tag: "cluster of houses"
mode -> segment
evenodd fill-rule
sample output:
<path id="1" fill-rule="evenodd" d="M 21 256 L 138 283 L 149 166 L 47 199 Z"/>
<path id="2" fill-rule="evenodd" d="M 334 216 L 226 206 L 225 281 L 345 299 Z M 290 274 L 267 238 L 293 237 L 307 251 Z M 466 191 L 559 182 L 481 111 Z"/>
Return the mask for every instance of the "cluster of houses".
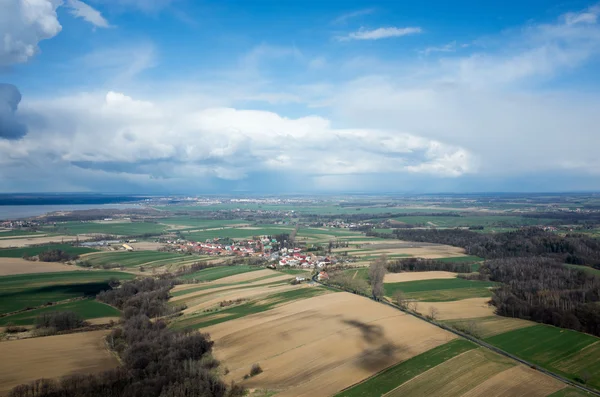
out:
<path id="1" fill-rule="evenodd" d="M 317 256 L 309 254 L 304 254 L 300 248 L 287 249 L 283 248 L 273 260 L 278 260 L 278 265 L 281 267 L 299 267 L 308 269 L 317 268 L 323 268 L 326 266 L 331 264 L 335 260 L 331 258 L 322 256 Z"/>
<path id="2" fill-rule="evenodd" d="M 181 252 L 192 252 L 205 255 L 233 255 L 240 256 L 269 257 L 273 251 L 274 247 L 278 245 L 277 240 L 269 238 L 268 236 L 263 236 L 256 240 L 248 239 L 232 242 L 225 244 L 220 242 L 219 239 L 209 239 L 204 242 L 196 242 L 184 240 L 179 240 L 167 241 L 167 244 L 176 251 Z"/>

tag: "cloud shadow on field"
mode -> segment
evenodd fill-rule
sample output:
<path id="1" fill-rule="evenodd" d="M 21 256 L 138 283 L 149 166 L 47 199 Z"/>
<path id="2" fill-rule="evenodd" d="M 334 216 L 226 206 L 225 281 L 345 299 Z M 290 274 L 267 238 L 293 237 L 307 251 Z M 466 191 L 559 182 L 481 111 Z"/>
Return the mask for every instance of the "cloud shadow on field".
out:
<path id="1" fill-rule="evenodd" d="M 357 329 L 361 332 L 363 340 L 369 345 L 359 355 L 356 360 L 357 365 L 369 371 L 376 371 L 391 365 L 397 361 L 396 354 L 403 348 L 395 344 L 385 336 L 385 332 L 382 326 L 365 323 L 354 319 L 348 320 L 344 318 L 341 322 Z"/>

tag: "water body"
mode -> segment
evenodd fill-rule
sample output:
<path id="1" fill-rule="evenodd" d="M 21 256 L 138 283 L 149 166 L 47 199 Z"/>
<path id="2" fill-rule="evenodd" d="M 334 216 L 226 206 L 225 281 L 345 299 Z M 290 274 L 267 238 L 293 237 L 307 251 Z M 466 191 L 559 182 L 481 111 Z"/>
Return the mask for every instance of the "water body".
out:
<path id="1" fill-rule="evenodd" d="M 12 220 L 43 215 L 51 212 L 60 211 L 91 210 L 89 209 L 121 209 L 140 208 L 140 204 L 73 204 L 71 205 L 16 205 L 0 206 L 0 220 Z"/>

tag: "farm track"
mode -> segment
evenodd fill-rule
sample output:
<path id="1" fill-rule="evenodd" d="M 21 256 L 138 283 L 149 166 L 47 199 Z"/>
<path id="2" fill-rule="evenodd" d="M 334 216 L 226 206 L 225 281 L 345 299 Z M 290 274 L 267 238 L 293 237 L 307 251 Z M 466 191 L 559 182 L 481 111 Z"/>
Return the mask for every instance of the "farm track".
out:
<path id="1" fill-rule="evenodd" d="M 378 301 L 365 295 L 357 294 L 365 298 L 374 300 L 379 303 L 389 306 L 438 327 L 455 335 L 459 336 L 476 344 L 508 358 L 512 359 L 533 369 L 578 389 L 596 396 L 600 396 L 600 391 L 576 383 L 571 380 L 551 371 L 547 370 L 505 351 L 472 336 L 435 321 L 428 319 L 426 316 L 403 309 L 387 301 Z M 336 286 L 326 285 L 326 287 L 355 294 L 357 293 L 345 290 Z M 325 285 L 317 280 L 317 275 L 315 274 L 312 278 L 313 281 L 321 285 Z"/>

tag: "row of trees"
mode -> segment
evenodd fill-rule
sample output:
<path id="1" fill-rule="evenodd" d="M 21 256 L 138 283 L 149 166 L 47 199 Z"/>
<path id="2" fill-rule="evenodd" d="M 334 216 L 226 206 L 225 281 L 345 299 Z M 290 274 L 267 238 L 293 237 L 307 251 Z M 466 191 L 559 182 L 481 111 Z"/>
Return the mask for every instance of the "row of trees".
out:
<path id="1" fill-rule="evenodd" d="M 73 261 L 79 258 L 79 256 L 75 254 L 70 254 L 62 250 L 58 249 L 52 249 L 54 250 L 49 250 L 42 252 L 37 255 L 37 260 L 45 262 L 64 262 Z M 29 256 L 28 254 L 24 254 L 22 259 L 29 260 L 35 260 L 35 257 Z"/>
<path id="2" fill-rule="evenodd" d="M 425 271 L 445 271 L 459 273 L 471 273 L 471 264 L 467 263 L 461 263 L 443 262 L 430 259 L 416 258 L 407 258 L 405 259 L 400 259 L 393 261 L 389 261 L 387 264 L 387 270 L 392 273 Z"/>
<path id="3" fill-rule="evenodd" d="M 534 227 L 530 227 L 511 232 L 491 234 L 483 234 L 461 229 L 428 230 L 404 229 L 395 229 L 394 234 L 398 239 L 412 241 L 436 243 L 456 246 L 464 248 L 468 254 L 490 259 L 513 257 L 521 257 L 544 256 L 572 264 L 585 265 L 600 268 L 600 240 L 581 234 L 570 234 L 562 236 Z M 372 231 L 369 235 L 379 235 Z"/>
<path id="4" fill-rule="evenodd" d="M 173 280 L 167 278 L 159 279 L 146 278 L 125 283 L 119 288 L 101 294 L 97 297 L 104 302 L 112 304 L 124 311 L 124 321 L 121 327 L 114 330 L 107 338 L 107 344 L 120 355 L 122 364 L 119 368 L 94 375 L 75 375 L 56 380 L 41 379 L 30 384 L 16 387 L 9 393 L 10 397 L 218 397 L 236 397 L 244 395 L 244 389 L 232 383 L 229 387 L 218 377 L 219 362 L 211 356 L 213 345 L 209 335 L 191 331 L 178 331 L 168 328 L 167 323 L 160 319 L 150 319 L 172 312 L 167 303 L 169 289 L 173 284 Z"/>
<path id="5" fill-rule="evenodd" d="M 546 258 L 530 258 L 507 258 L 487 261 L 480 270 L 480 277 L 503 283 L 500 287 L 493 291 L 492 303 L 496 308 L 497 314 L 505 316 L 521 318 L 585 332 L 600 336 L 600 279 L 583 271 L 566 267 L 559 262 Z"/>

